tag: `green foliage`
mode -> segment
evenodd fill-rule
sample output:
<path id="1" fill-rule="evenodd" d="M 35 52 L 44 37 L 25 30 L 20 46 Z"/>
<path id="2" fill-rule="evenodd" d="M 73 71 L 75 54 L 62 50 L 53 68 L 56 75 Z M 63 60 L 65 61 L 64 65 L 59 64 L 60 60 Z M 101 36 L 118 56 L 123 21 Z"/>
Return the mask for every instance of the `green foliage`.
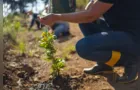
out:
<path id="1" fill-rule="evenodd" d="M 20 22 L 15 22 L 14 25 L 14 29 L 18 31 L 19 31 L 19 30 L 21 26 Z"/>
<path id="2" fill-rule="evenodd" d="M 34 50 L 28 50 L 28 55 L 31 57 L 33 57 L 35 52 Z"/>
<path id="3" fill-rule="evenodd" d="M 3 19 L 3 34 L 9 37 L 8 38 L 8 39 L 13 41 L 16 42 L 17 42 L 17 39 L 16 41 L 18 32 L 21 28 L 21 25 L 19 21 L 13 19 L 15 18 L 11 15 L 9 15 L 9 16 Z"/>
<path id="4" fill-rule="evenodd" d="M 42 35 L 42 37 L 40 41 L 41 43 L 40 42 L 40 47 L 42 47 L 46 49 L 46 53 L 49 60 L 50 59 L 52 58 L 54 53 L 56 53 L 56 51 L 54 47 L 53 42 L 55 38 L 55 36 L 47 32 L 43 32 Z"/>
<path id="5" fill-rule="evenodd" d="M 69 60 L 71 58 L 70 54 L 74 54 L 76 51 L 75 46 L 71 45 L 69 45 L 63 50 L 62 54 L 65 59 L 65 60 Z"/>
<path id="6" fill-rule="evenodd" d="M 3 19 L 3 34 L 5 38 L 3 39 L 6 39 L 7 43 L 9 40 L 9 45 L 11 45 L 11 46 L 19 51 L 21 55 L 24 55 L 26 51 L 26 48 L 25 43 L 21 40 L 20 40 L 16 37 L 18 37 L 19 30 L 20 32 L 23 27 L 21 27 L 21 22 L 20 24 L 21 18 L 20 17 L 11 15 L 9 15 Z"/>
<path id="7" fill-rule="evenodd" d="M 40 42 L 40 47 L 44 48 L 46 50 L 46 54 L 47 58 L 48 59 L 52 62 L 52 66 L 51 67 L 52 71 L 51 74 L 53 77 L 54 78 L 60 75 L 60 71 L 65 65 L 65 60 L 61 58 L 55 57 L 56 50 L 54 46 L 54 41 L 56 38 L 54 35 L 48 32 L 43 32 L 42 35 Z"/>
<path id="8" fill-rule="evenodd" d="M 25 54 L 26 49 L 25 44 L 25 43 L 21 41 L 20 43 L 19 41 L 19 47 L 18 45 L 20 52 L 20 54 Z"/>
<path id="9" fill-rule="evenodd" d="M 11 16 L 10 14 L 9 16 L 3 19 L 3 25 L 4 33 L 7 33 L 13 31 L 11 32 L 15 31 L 18 32 L 21 27 L 21 25 L 19 21 L 14 18 L 16 17 Z"/>
<path id="10" fill-rule="evenodd" d="M 60 75 L 60 71 L 65 65 L 65 60 L 61 58 L 56 58 L 53 60 L 52 69 L 52 75 L 55 79 L 55 77 Z"/>
<path id="11" fill-rule="evenodd" d="M 73 53 L 76 52 L 75 46 L 72 45 L 67 48 L 67 49 L 69 53 Z"/>

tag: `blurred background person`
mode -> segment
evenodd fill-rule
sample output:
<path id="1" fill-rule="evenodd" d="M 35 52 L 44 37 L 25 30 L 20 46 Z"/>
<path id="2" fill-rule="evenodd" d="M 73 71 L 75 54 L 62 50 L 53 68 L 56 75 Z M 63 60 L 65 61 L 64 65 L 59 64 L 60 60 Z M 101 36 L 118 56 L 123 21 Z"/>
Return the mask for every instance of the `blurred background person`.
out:
<path id="1" fill-rule="evenodd" d="M 54 33 L 54 36 L 55 34 L 57 38 L 60 38 L 61 37 L 70 35 L 70 31 L 68 30 L 70 30 L 69 23 L 68 22 L 64 22 L 61 21 L 57 22 L 50 27 L 49 30 L 50 33 Z M 47 16 L 50 12 L 50 4 L 48 3 L 45 7 L 45 8 L 41 15 L 43 16 Z"/>
<path id="2" fill-rule="evenodd" d="M 29 29 L 30 31 L 36 22 L 37 28 L 37 30 L 40 30 L 41 28 L 41 24 L 38 19 L 38 17 L 39 13 L 34 13 L 32 10 L 26 13 L 28 14 L 26 15 L 31 16 L 31 20 L 30 25 L 28 29 L 28 31 Z"/>

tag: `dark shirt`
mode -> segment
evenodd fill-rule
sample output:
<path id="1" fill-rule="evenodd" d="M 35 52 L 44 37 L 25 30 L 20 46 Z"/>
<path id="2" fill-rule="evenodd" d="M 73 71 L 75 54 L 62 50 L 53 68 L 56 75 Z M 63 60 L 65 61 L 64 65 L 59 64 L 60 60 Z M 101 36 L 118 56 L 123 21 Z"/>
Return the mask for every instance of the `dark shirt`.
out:
<path id="1" fill-rule="evenodd" d="M 103 15 L 105 19 L 109 26 L 115 30 L 118 30 L 131 32 L 135 33 L 139 32 L 139 36 L 140 34 L 140 9 L 139 11 L 140 5 L 140 0 L 98 0 L 102 2 L 109 3 L 113 4 L 112 8 L 109 10 Z"/>

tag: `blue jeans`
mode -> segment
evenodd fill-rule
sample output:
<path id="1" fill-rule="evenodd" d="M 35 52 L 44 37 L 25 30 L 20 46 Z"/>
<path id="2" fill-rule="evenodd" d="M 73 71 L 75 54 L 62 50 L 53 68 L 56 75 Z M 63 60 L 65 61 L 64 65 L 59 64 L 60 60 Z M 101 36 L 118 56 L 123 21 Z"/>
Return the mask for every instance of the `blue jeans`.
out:
<path id="1" fill-rule="evenodd" d="M 139 54 L 139 50 L 138 46 L 134 41 L 132 38 L 134 36 L 130 33 L 121 31 L 113 31 L 113 29 L 109 28 L 107 24 L 102 20 L 98 20 L 98 22 L 90 23 L 83 23 L 79 24 L 79 26 L 81 30 L 85 37 L 77 42 L 76 46 L 76 50 L 80 57 L 84 58 L 85 59 L 95 61 L 98 63 L 102 63 L 113 64 L 109 66 L 122 65 L 132 65 L 137 63 Z"/>
<path id="2" fill-rule="evenodd" d="M 41 27 L 41 24 L 37 19 L 38 14 L 33 14 L 32 17 L 32 19 L 30 23 L 30 30 L 32 28 L 35 23 L 36 23 L 38 29 L 42 28 Z"/>
<path id="3" fill-rule="evenodd" d="M 66 36 L 70 34 L 69 31 L 69 24 L 65 22 L 62 22 L 64 23 L 60 23 L 56 28 L 55 26 L 54 33 L 58 38 L 61 36 Z"/>

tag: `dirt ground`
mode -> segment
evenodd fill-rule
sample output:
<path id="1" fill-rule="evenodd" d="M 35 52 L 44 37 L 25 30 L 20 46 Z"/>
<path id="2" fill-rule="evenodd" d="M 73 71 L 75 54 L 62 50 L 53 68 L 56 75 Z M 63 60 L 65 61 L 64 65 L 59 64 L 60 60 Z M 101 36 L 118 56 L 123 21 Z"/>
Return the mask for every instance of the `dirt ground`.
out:
<path id="1" fill-rule="evenodd" d="M 120 84 L 116 83 L 113 79 L 113 74 L 109 75 L 87 75 L 83 73 L 83 68 L 90 67 L 94 65 L 96 63 L 81 58 L 78 56 L 76 52 L 72 53 L 68 53 L 66 62 L 66 66 L 62 72 L 61 70 L 61 77 L 56 78 L 53 82 L 49 79 L 50 69 L 50 63 L 43 60 L 44 51 L 39 47 L 38 39 L 40 36 L 42 31 L 32 31 L 28 32 L 27 30 L 23 31 L 18 34 L 19 39 L 24 39 L 26 44 L 26 53 L 22 55 L 18 53 L 12 48 L 11 48 L 9 44 L 5 43 L 4 55 L 4 59 L 3 64 L 4 62 L 5 71 L 3 75 L 4 81 L 3 79 L 4 86 L 4 90 L 140 90 L 140 79 L 137 81 L 133 83 L 129 84 Z M 71 36 L 64 39 L 61 39 L 61 43 L 60 41 L 56 41 L 55 44 L 57 48 L 58 52 L 56 53 L 60 56 L 63 56 L 64 53 L 67 53 L 66 48 L 73 46 L 75 46 L 76 42 L 82 38 L 83 38 L 83 36 L 78 27 L 77 24 L 70 23 L 71 29 L 72 38 Z M 122 74 L 124 70 L 120 67 L 117 68 L 115 68 L 118 74 Z M 6 42 L 10 41 L 7 39 L 8 40 L 3 40 Z M 29 53 L 31 54 L 26 54 Z"/>

